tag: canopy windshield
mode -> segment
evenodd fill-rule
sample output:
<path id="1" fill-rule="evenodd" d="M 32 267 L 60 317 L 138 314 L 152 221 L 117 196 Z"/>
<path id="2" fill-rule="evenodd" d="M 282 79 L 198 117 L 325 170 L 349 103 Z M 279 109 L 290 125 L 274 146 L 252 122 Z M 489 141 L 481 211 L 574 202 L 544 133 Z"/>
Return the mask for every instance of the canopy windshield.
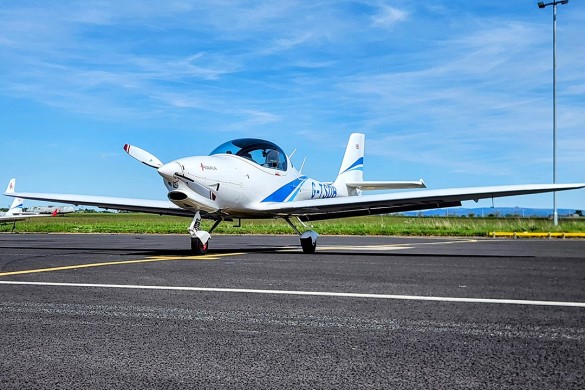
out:
<path id="1" fill-rule="evenodd" d="M 285 171 L 287 170 L 287 165 L 286 156 L 282 149 L 275 144 L 265 140 L 248 138 L 229 141 L 219 146 L 210 153 L 210 155 L 225 154 L 233 154 L 250 160 L 264 167 Z"/>

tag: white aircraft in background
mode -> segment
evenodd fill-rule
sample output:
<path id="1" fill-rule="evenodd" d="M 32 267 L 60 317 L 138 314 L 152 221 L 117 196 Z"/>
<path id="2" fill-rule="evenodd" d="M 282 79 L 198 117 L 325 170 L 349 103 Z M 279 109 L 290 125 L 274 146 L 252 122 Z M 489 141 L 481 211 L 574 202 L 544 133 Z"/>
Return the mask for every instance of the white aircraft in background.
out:
<path id="1" fill-rule="evenodd" d="M 566 184 L 514 185 L 504 186 L 425 190 L 368 195 L 360 195 L 365 190 L 424 188 L 424 181 L 363 181 L 365 134 L 355 133 L 350 136 L 337 178 L 332 182 L 321 182 L 303 175 L 292 166 L 290 159 L 281 148 L 269 141 L 251 138 L 237 139 L 221 144 L 207 156 L 186 157 L 164 164 L 152 154 L 137 147 L 126 144 L 123 149 L 135 159 L 157 170 L 168 190 L 168 201 L 65 194 L 31 193 L 21 193 L 8 189 L 5 195 L 28 199 L 43 200 L 113 209 L 161 214 L 187 216 L 193 218 L 189 228 L 192 249 L 195 254 L 206 254 L 211 233 L 223 220 L 282 218 L 299 234 L 302 248 L 305 253 L 315 253 L 318 234 L 311 230 L 301 232 L 290 219 L 295 218 L 306 228 L 304 222 L 336 218 L 460 206 L 461 201 L 568 190 L 585 187 L 585 183 Z M 216 221 L 208 231 L 199 230 L 202 217 Z"/>
<path id="2" fill-rule="evenodd" d="M 56 210 L 59 215 L 70 214 L 68 213 L 73 213 L 76 211 L 74 207 L 70 206 L 54 206 L 48 205 L 50 206 L 35 206 L 27 209 L 31 212 L 37 214 L 53 214 Z"/>
<path id="3" fill-rule="evenodd" d="M 12 203 L 8 211 L 0 215 L 0 223 L 6 223 L 10 222 L 14 223 L 17 221 L 38 217 L 42 217 L 55 216 L 58 212 L 58 210 L 53 210 L 53 212 L 49 214 L 41 214 L 37 212 L 27 212 L 23 211 L 23 198 L 16 197 Z M 14 189 L 15 185 L 15 179 L 12 179 L 8 185 L 7 192 Z"/>

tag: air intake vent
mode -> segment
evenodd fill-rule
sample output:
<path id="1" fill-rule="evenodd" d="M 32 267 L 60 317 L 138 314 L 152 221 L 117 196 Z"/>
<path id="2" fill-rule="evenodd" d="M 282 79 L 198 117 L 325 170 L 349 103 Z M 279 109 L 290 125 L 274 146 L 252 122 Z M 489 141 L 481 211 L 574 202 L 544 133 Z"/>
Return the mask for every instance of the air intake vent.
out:
<path id="1" fill-rule="evenodd" d="M 184 200 L 188 198 L 187 194 L 181 191 L 172 191 L 174 192 L 169 192 L 168 195 L 169 200 L 174 201 L 180 201 Z"/>

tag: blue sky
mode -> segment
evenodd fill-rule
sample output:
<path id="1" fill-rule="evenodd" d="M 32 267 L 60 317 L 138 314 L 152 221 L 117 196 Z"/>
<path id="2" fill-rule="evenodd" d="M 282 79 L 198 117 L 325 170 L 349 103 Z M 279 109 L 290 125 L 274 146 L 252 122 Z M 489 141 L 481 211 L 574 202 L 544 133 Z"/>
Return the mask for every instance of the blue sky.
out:
<path id="1" fill-rule="evenodd" d="M 23 1 L 3 2 L 0 12 L 0 133 L 2 137 L 0 180 L 5 184 L 15 175 L 20 191 L 72 193 L 166 199 L 166 190 L 156 172 L 128 157 L 121 148 L 127 142 L 150 151 L 164 162 L 181 157 L 208 153 L 217 145 L 232 138 L 253 137 L 270 139 L 289 152 L 297 148 L 293 161 L 298 167 L 306 155 L 303 173 L 321 180 L 334 179 L 350 132 L 366 132 L 365 180 L 414 180 L 422 177 L 431 188 L 552 182 L 552 8 L 539 10 L 535 1 L 343 1 L 331 0 L 295 1 Z M 558 8 L 557 43 L 557 182 L 585 182 L 585 2 L 573 0 Z M 496 206 L 552 207 L 552 195 L 496 199 Z M 585 209 L 585 189 L 558 194 L 558 207 Z"/>

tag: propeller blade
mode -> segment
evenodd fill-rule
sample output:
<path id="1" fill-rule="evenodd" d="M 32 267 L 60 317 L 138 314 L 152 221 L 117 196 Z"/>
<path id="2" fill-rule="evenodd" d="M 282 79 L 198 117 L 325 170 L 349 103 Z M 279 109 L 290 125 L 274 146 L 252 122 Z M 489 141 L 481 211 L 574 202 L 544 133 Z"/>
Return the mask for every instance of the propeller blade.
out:
<path id="1" fill-rule="evenodd" d="M 159 168 L 164 165 L 159 159 L 150 153 L 138 147 L 127 144 L 124 145 L 124 150 L 132 157 L 146 165 L 155 168 Z"/>

